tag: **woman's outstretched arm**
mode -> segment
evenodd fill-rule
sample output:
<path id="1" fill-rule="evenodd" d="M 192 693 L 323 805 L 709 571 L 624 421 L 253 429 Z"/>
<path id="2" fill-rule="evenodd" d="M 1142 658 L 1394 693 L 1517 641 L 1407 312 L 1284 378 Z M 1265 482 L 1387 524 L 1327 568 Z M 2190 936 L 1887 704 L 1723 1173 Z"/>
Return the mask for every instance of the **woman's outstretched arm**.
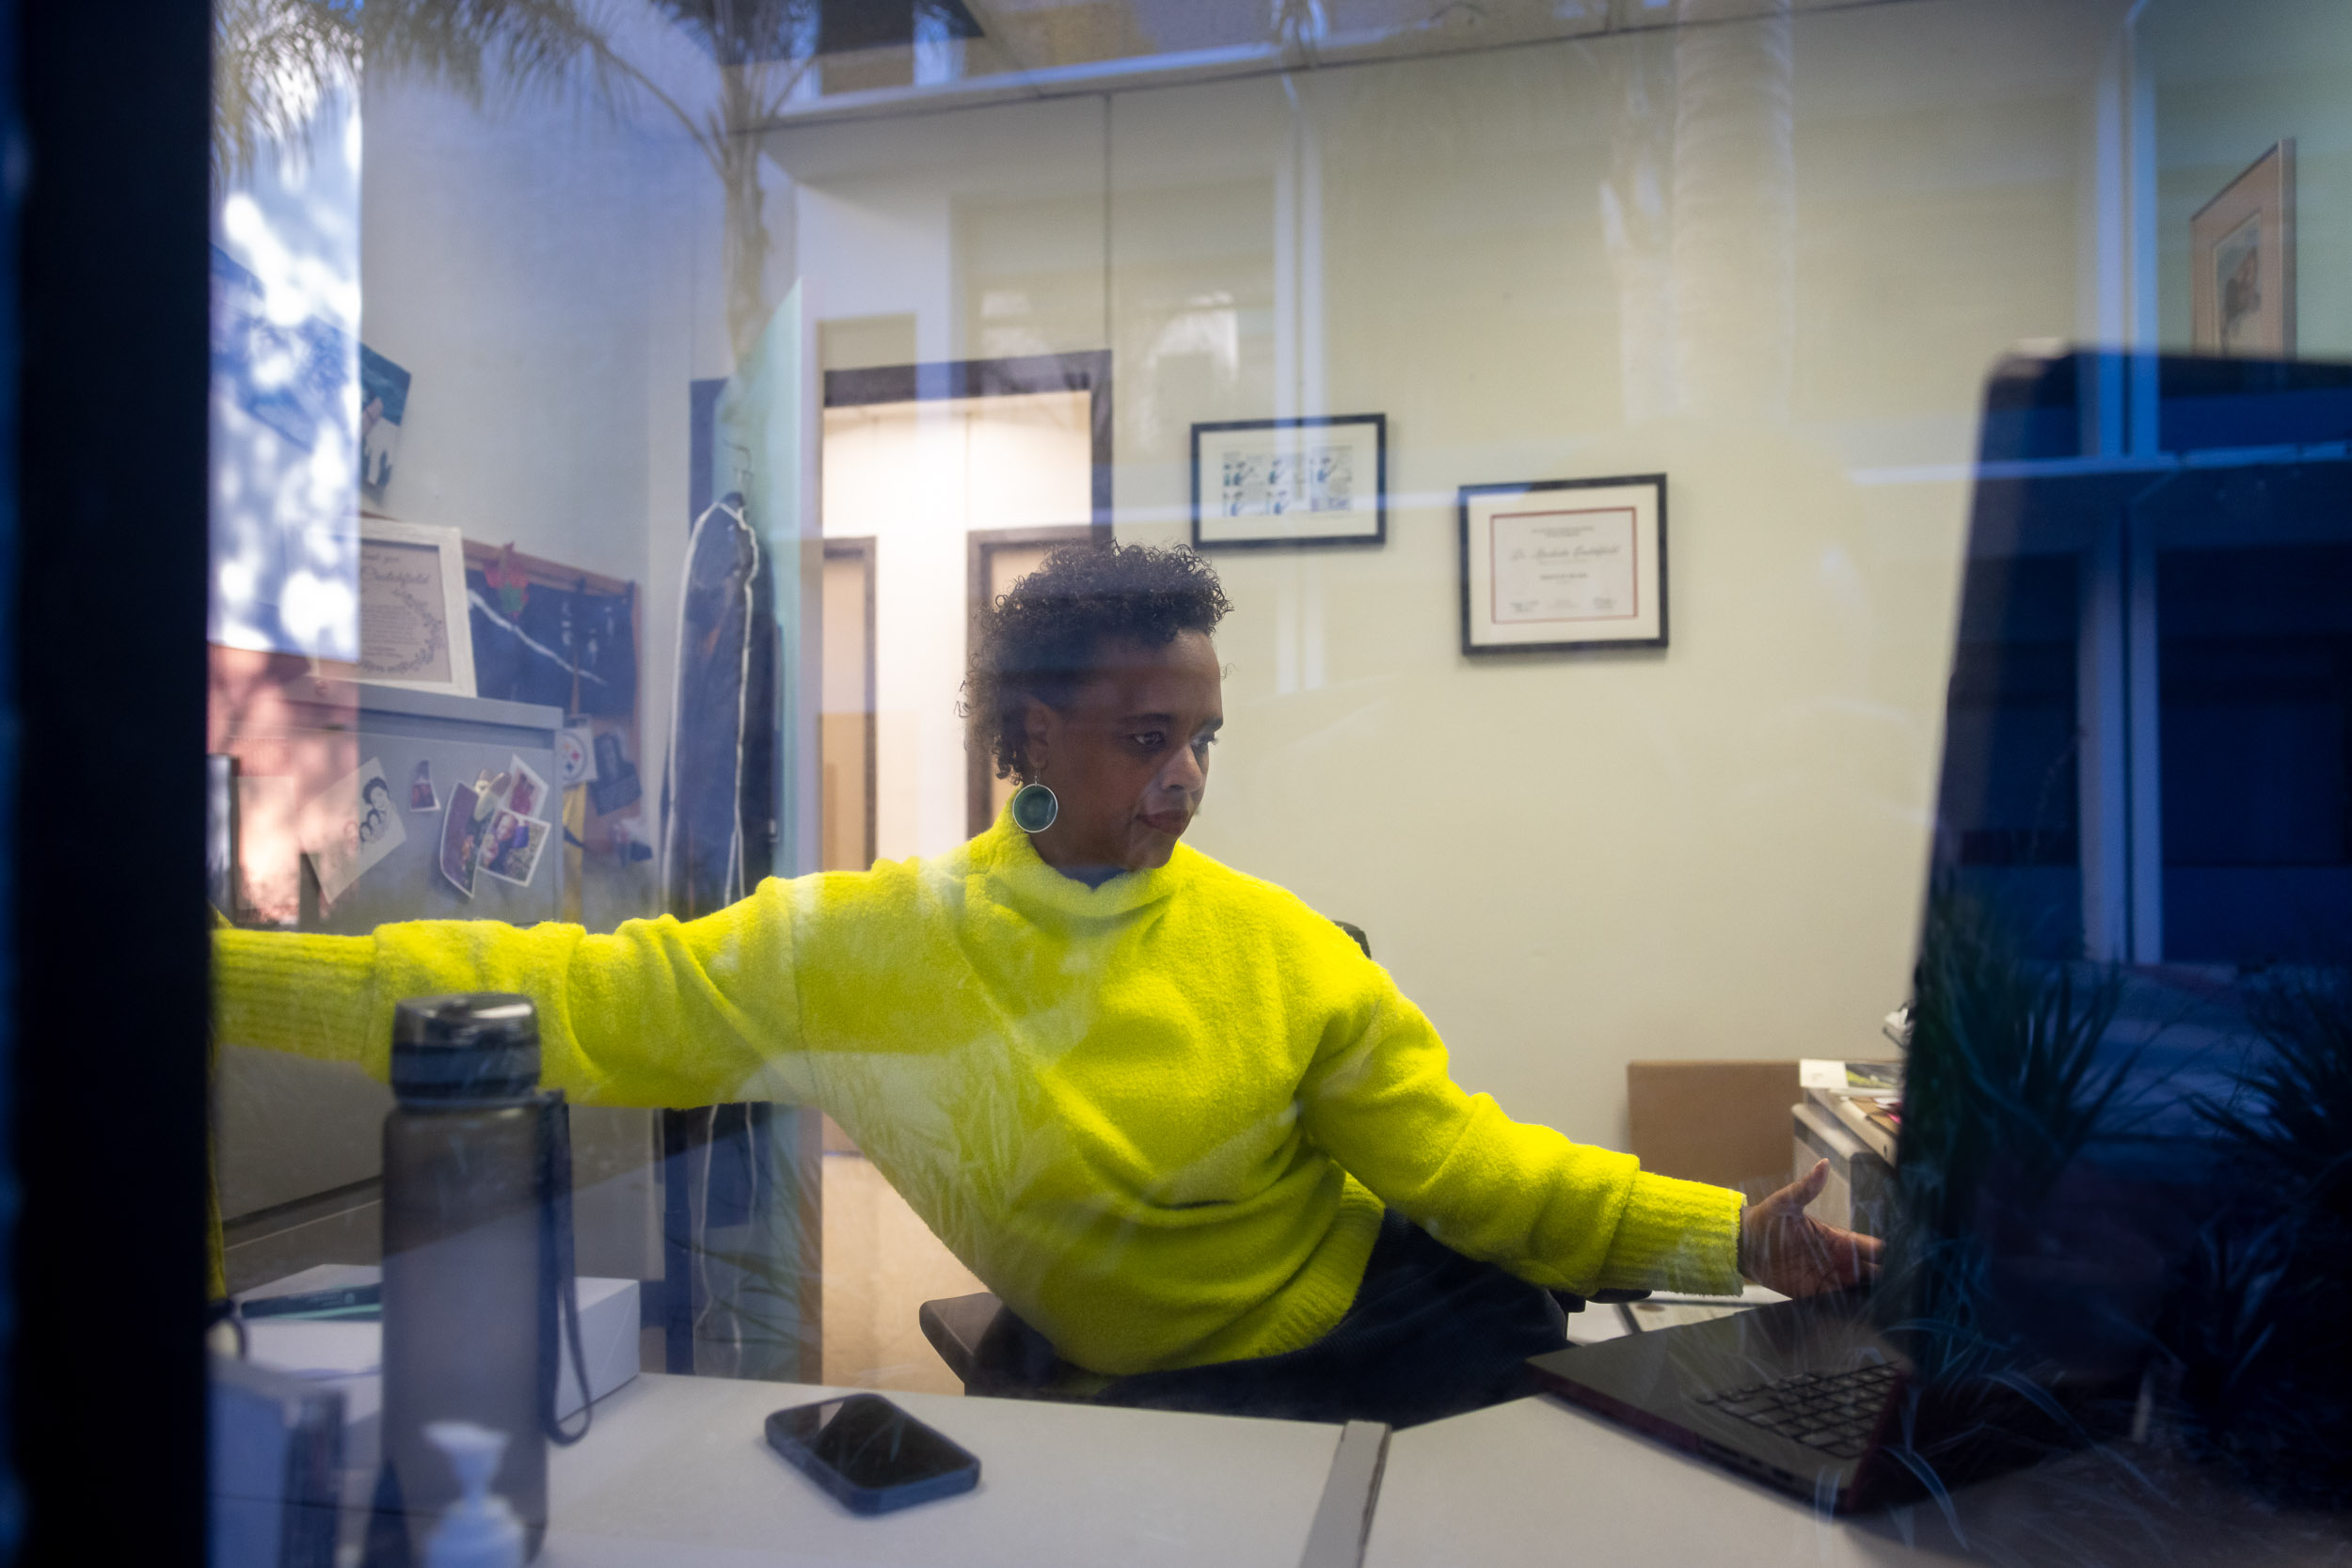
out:
<path id="1" fill-rule="evenodd" d="M 215 937 L 215 1022 L 217 1040 L 358 1064 L 380 1079 L 388 1073 L 392 1008 L 404 998 L 452 991 L 500 990 L 527 994 L 538 1007 L 544 1082 L 583 1103 L 677 1107 L 764 1098 L 810 1103 L 816 1098 L 803 1052 L 794 961 L 794 882 L 771 880 L 735 906 L 691 923 L 665 917 L 629 922 L 607 936 L 555 923 L 523 928 L 488 921 L 422 921 L 388 925 L 364 937 L 221 930 Z"/>
<path id="2" fill-rule="evenodd" d="M 1458 1252 L 1497 1263 L 1536 1284 L 1554 1289 L 1666 1288 L 1720 1294 L 1739 1291 L 1738 1243 L 1742 1198 L 1736 1191 L 1645 1173 L 1633 1156 L 1574 1143 L 1551 1128 L 1515 1121 L 1487 1094 L 1469 1095 L 1452 1081 L 1445 1047 L 1432 1025 L 1378 967 L 1351 953 L 1339 956 L 1335 999 L 1322 1045 L 1299 1095 L 1303 1124 L 1320 1145 L 1377 1196 Z"/>

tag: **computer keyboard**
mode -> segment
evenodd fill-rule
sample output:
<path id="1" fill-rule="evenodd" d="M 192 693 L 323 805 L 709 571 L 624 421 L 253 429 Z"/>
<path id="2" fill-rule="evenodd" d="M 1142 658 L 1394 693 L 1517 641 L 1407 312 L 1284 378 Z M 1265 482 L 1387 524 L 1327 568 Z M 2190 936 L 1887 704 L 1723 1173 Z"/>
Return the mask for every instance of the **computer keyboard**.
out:
<path id="1" fill-rule="evenodd" d="M 1893 1364 L 1875 1363 L 1835 1373 L 1802 1373 L 1751 1386 L 1692 1396 L 1695 1402 L 1738 1418 L 1837 1458 L 1859 1458 L 1900 1374 Z"/>

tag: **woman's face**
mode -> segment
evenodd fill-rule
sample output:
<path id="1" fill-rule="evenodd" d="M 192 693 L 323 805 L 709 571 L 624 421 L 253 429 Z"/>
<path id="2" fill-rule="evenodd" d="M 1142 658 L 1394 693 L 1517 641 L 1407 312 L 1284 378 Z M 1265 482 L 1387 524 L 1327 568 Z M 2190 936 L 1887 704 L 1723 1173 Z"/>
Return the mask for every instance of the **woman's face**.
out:
<path id="1" fill-rule="evenodd" d="M 1137 870 L 1164 865 L 1200 806 L 1205 787 L 1210 745 L 1222 723 L 1220 673 L 1210 638 L 1188 630 L 1162 647 L 1120 641 L 1104 644 L 1095 672 L 1077 688 L 1066 711 L 1032 700 L 1027 706 L 1028 756 L 1036 778 L 1054 791 L 1059 809 L 1053 826 L 1033 837 L 1041 857 L 1056 867 Z"/>

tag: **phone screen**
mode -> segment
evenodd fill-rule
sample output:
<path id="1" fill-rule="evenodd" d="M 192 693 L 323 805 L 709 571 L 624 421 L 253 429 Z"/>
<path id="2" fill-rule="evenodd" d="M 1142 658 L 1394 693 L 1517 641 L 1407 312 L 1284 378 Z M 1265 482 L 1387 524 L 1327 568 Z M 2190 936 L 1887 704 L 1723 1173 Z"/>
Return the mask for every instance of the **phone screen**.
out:
<path id="1" fill-rule="evenodd" d="M 974 1465 L 974 1457 L 886 1400 L 871 1394 L 861 1394 L 774 1413 L 768 1418 L 771 1443 L 792 1442 L 857 1487 L 885 1489 L 935 1478 Z"/>

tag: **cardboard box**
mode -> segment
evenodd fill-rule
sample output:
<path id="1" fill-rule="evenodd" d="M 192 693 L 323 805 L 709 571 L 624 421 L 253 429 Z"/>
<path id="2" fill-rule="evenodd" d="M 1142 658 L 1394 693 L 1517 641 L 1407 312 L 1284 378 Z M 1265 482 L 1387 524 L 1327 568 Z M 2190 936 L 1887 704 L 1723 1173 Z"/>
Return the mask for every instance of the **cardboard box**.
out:
<path id="1" fill-rule="evenodd" d="M 1645 1170 L 1667 1176 L 1737 1188 L 1754 1198 L 1776 1190 L 1788 1182 L 1790 1104 L 1803 1098 L 1796 1059 L 1630 1062 L 1627 1068 L 1632 1150 Z"/>

